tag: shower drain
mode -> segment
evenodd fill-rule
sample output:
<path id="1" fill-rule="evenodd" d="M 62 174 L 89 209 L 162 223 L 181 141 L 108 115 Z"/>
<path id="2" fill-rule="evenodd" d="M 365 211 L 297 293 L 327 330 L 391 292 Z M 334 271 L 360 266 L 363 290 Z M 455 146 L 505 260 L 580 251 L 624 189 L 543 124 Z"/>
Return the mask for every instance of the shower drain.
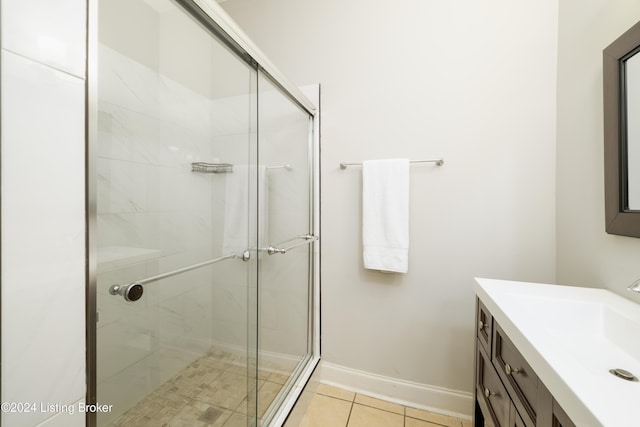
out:
<path id="1" fill-rule="evenodd" d="M 618 368 L 609 370 L 610 373 L 624 380 L 637 382 L 638 378 L 631 373 L 623 369 Z"/>

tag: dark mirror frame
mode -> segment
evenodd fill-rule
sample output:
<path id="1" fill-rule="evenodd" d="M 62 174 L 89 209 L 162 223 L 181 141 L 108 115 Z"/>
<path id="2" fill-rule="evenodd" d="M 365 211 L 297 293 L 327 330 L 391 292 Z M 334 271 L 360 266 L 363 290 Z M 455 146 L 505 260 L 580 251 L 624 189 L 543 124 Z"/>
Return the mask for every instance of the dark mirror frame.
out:
<path id="1" fill-rule="evenodd" d="M 627 174 L 627 144 L 626 131 L 627 127 L 626 108 L 625 72 L 624 61 L 640 50 L 640 21 L 603 50 L 603 96 L 604 118 L 604 151 L 605 205 L 606 233 L 634 237 L 640 237 L 640 211 L 628 209 Z"/>

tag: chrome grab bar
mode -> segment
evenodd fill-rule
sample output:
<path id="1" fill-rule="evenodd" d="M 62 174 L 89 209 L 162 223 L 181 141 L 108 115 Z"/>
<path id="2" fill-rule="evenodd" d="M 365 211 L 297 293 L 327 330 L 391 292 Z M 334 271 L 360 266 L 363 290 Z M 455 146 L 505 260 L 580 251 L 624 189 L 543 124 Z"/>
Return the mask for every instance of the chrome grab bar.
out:
<path id="1" fill-rule="evenodd" d="M 318 240 L 320 236 L 308 235 L 304 235 L 302 236 L 298 236 L 287 240 L 278 244 L 277 246 L 280 246 L 284 244 L 296 240 L 301 239 L 305 240 L 285 248 L 279 248 L 271 245 L 266 248 L 266 252 L 270 255 L 279 254 L 286 254 L 290 250 L 300 246 L 306 245 L 313 242 Z"/>
<path id="2" fill-rule="evenodd" d="M 157 275 L 123 285 L 114 284 L 109 289 L 109 293 L 112 295 L 119 295 L 123 296 L 125 300 L 131 302 L 139 300 L 143 294 L 143 285 L 170 277 L 186 272 L 206 266 L 228 259 L 237 258 L 247 262 L 250 258 L 250 251 L 246 250 L 241 255 L 237 255 L 234 253 L 210 260 Z"/>

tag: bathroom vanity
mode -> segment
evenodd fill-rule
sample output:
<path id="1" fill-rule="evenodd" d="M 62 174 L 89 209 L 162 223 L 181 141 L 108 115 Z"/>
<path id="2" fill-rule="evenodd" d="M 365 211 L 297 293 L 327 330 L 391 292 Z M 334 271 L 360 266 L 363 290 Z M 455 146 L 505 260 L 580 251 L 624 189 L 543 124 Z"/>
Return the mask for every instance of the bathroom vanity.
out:
<path id="1" fill-rule="evenodd" d="M 475 427 L 495 425 L 499 426 L 520 427 L 539 426 L 568 427 L 575 426 L 553 397 L 545 385 L 541 382 L 533 369 L 504 332 L 483 303 L 478 299 L 476 317 L 476 330 L 477 334 L 475 399 L 476 403 L 475 416 Z"/>
<path id="2" fill-rule="evenodd" d="M 474 426 L 527 427 L 571 427 L 640 425 L 640 383 L 637 379 L 622 377 L 640 373 L 640 329 L 640 306 L 607 290 L 484 279 L 476 279 L 476 349 L 475 353 Z"/>

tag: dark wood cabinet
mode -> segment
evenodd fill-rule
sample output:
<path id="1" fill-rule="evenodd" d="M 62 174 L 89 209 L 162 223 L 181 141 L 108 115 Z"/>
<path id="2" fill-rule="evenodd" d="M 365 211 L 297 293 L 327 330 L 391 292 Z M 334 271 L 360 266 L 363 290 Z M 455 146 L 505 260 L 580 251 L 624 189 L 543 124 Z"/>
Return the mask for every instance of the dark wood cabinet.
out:
<path id="1" fill-rule="evenodd" d="M 475 404 L 474 417 L 474 427 L 497 426 L 495 427 L 576 427 L 554 399 L 546 387 L 540 380 L 533 369 L 511 341 L 481 301 L 477 298 L 476 311 L 476 353 L 474 399 Z"/>
<path id="2" fill-rule="evenodd" d="M 476 391 L 477 399 L 482 402 L 481 408 L 489 417 L 484 417 L 495 421 L 494 425 L 501 426 L 505 426 L 509 423 L 511 408 L 511 402 L 507 393 L 500 379 L 492 365 L 488 356 L 481 346 L 478 346 L 477 359 Z"/>
<path id="3" fill-rule="evenodd" d="M 523 418 L 527 420 L 526 425 L 536 425 L 537 399 L 538 378 L 536 374 L 516 348 L 506 336 L 501 327 L 496 323 L 493 328 L 493 364 L 500 378 L 508 390 L 510 396 L 518 397 L 513 401 L 516 408 Z"/>

